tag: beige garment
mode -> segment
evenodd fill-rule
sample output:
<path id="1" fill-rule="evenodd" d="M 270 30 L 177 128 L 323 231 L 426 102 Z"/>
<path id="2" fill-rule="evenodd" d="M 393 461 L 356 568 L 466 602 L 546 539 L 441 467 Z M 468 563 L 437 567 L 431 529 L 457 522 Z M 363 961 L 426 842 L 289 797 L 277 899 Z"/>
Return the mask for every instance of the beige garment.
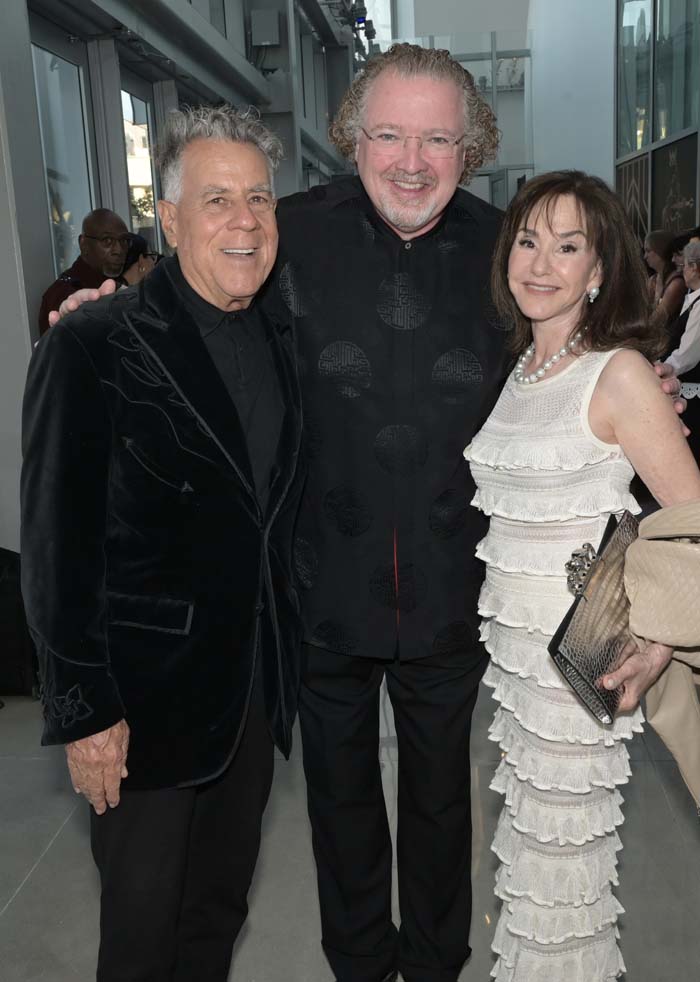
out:
<path id="1" fill-rule="evenodd" d="M 700 702 L 697 686 L 700 682 L 700 633 L 700 521 L 700 501 L 691 501 L 655 511 L 641 522 L 638 539 L 629 547 L 626 557 L 625 585 L 631 603 L 630 625 L 634 634 L 679 647 L 667 669 L 646 694 L 647 719 L 671 752 L 690 792 L 700 809 Z"/>
<path id="2" fill-rule="evenodd" d="M 697 687 L 700 683 L 700 650 L 674 652 L 674 658 L 666 670 L 646 694 L 646 721 L 652 726 L 674 757 L 684 780 L 696 803 L 700 809 L 700 700 Z"/>

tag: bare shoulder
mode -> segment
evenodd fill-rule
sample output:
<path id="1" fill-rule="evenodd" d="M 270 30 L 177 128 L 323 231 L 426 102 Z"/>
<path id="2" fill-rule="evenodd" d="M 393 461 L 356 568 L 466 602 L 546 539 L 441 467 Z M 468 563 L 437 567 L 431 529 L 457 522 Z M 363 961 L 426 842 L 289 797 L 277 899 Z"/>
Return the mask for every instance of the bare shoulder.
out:
<path id="1" fill-rule="evenodd" d="M 598 388 L 601 394 L 608 398 L 618 396 L 628 398 L 633 393 L 652 387 L 660 390 L 659 380 L 652 366 L 646 357 L 639 351 L 628 348 L 620 348 L 610 359 L 601 373 Z"/>

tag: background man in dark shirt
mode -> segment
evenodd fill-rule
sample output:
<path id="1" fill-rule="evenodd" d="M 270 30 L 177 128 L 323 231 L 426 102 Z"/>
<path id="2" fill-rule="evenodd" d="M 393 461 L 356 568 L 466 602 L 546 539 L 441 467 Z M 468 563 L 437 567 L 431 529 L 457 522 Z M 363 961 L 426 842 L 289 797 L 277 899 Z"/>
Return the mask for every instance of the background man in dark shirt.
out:
<path id="1" fill-rule="evenodd" d="M 105 279 L 121 278 L 130 241 L 130 234 L 123 220 L 114 212 L 105 208 L 98 208 L 89 213 L 83 221 L 81 234 L 78 240 L 81 253 L 71 267 L 63 272 L 43 295 L 39 316 L 39 331 L 42 335 L 49 327 L 48 313 L 57 309 L 66 298 L 81 288 L 99 288 Z M 137 282 L 153 268 L 153 261 L 143 256 L 140 262 L 134 263 L 125 282 L 132 284 Z"/>
<path id="2" fill-rule="evenodd" d="M 301 410 L 291 329 L 258 309 L 256 295 L 272 268 L 278 246 L 271 172 L 281 156 L 281 144 L 256 118 L 224 108 L 170 114 L 161 159 L 160 221 L 177 258 L 164 259 L 142 283 L 72 314 L 40 340 L 30 366 L 24 406 L 22 496 L 22 576 L 27 618 L 39 655 L 45 723 L 43 743 L 64 743 L 73 785 L 91 804 L 91 844 L 102 882 L 98 982 L 226 982 L 234 942 L 247 913 L 246 898 L 258 852 L 261 820 L 272 782 L 274 743 L 288 755 L 298 690 L 301 626 L 291 572 L 292 531 L 301 487 L 296 465 L 301 441 Z"/>

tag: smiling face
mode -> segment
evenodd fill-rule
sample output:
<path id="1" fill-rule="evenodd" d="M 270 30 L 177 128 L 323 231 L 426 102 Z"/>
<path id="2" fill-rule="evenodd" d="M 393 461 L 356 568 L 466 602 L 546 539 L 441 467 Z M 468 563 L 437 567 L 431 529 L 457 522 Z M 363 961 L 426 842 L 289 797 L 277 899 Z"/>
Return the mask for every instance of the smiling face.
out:
<path id="1" fill-rule="evenodd" d="M 602 284 L 602 266 L 593 248 L 587 241 L 585 219 L 573 195 L 563 195 L 550 204 L 548 217 L 546 207 L 541 205 L 527 217 L 524 227 L 518 230 L 510 251 L 508 265 L 508 285 L 523 315 L 535 325 L 546 326 L 566 338 L 579 322 L 584 305 L 588 302 L 587 292 Z"/>
<path id="2" fill-rule="evenodd" d="M 224 140 L 198 139 L 188 144 L 182 154 L 181 194 L 178 202 L 158 201 L 161 222 L 169 244 L 176 248 L 183 275 L 200 296 L 223 311 L 247 308 L 271 271 L 276 256 L 278 240 L 274 200 L 265 156 L 255 145 Z"/>
<path id="3" fill-rule="evenodd" d="M 362 125 L 373 141 L 360 131 L 356 148 L 356 163 L 362 183 L 378 213 L 401 238 L 408 240 L 429 231 L 438 221 L 456 190 L 464 165 L 464 141 L 460 142 L 451 157 L 427 158 L 423 151 L 426 139 L 455 141 L 464 134 L 464 101 L 462 92 L 451 80 L 436 80 L 426 76 L 403 77 L 388 69 L 377 78 L 368 94 Z M 376 138 L 386 138 L 388 133 L 401 141 L 406 136 L 423 138 L 407 140 L 398 154 L 389 158 L 381 153 L 382 147 Z"/>

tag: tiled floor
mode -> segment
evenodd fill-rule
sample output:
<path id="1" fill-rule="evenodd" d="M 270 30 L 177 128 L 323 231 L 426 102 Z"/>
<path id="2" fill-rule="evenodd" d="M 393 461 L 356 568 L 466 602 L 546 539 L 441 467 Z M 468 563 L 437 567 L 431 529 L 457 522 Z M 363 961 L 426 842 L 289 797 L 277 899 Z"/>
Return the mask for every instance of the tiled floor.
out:
<path id="1" fill-rule="evenodd" d="M 31 700 L 13 698 L 0 713 L 0 980 L 7 982 L 89 982 L 94 978 L 98 916 L 98 886 L 89 851 L 86 805 L 70 790 L 60 749 L 43 750 L 38 747 L 39 709 Z M 623 953 L 628 967 L 627 982 L 698 982 L 700 978 L 700 820 L 669 755 L 651 733 L 632 744 L 634 778 L 624 790 L 627 820 L 621 834 L 624 842 L 618 896 L 627 910 L 621 925 Z M 263 845 L 251 899 L 251 916 L 236 949 L 231 977 L 236 982 L 331 982 L 331 974 L 319 947 L 319 921 L 298 741 L 291 762 L 279 761 L 271 800 L 266 816 Z M 482 692 L 477 708 L 472 739 L 472 771 L 474 810 L 474 915 L 471 934 L 473 954 L 459 982 L 487 982 L 493 962 L 488 948 L 496 914 L 492 883 L 495 860 L 488 848 L 500 802 L 488 786 L 499 752 L 485 737 L 493 706 L 487 691 Z M 391 736 L 383 738 L 382 756 L 387 798 L 395 826 L 396 753 Z"/>

